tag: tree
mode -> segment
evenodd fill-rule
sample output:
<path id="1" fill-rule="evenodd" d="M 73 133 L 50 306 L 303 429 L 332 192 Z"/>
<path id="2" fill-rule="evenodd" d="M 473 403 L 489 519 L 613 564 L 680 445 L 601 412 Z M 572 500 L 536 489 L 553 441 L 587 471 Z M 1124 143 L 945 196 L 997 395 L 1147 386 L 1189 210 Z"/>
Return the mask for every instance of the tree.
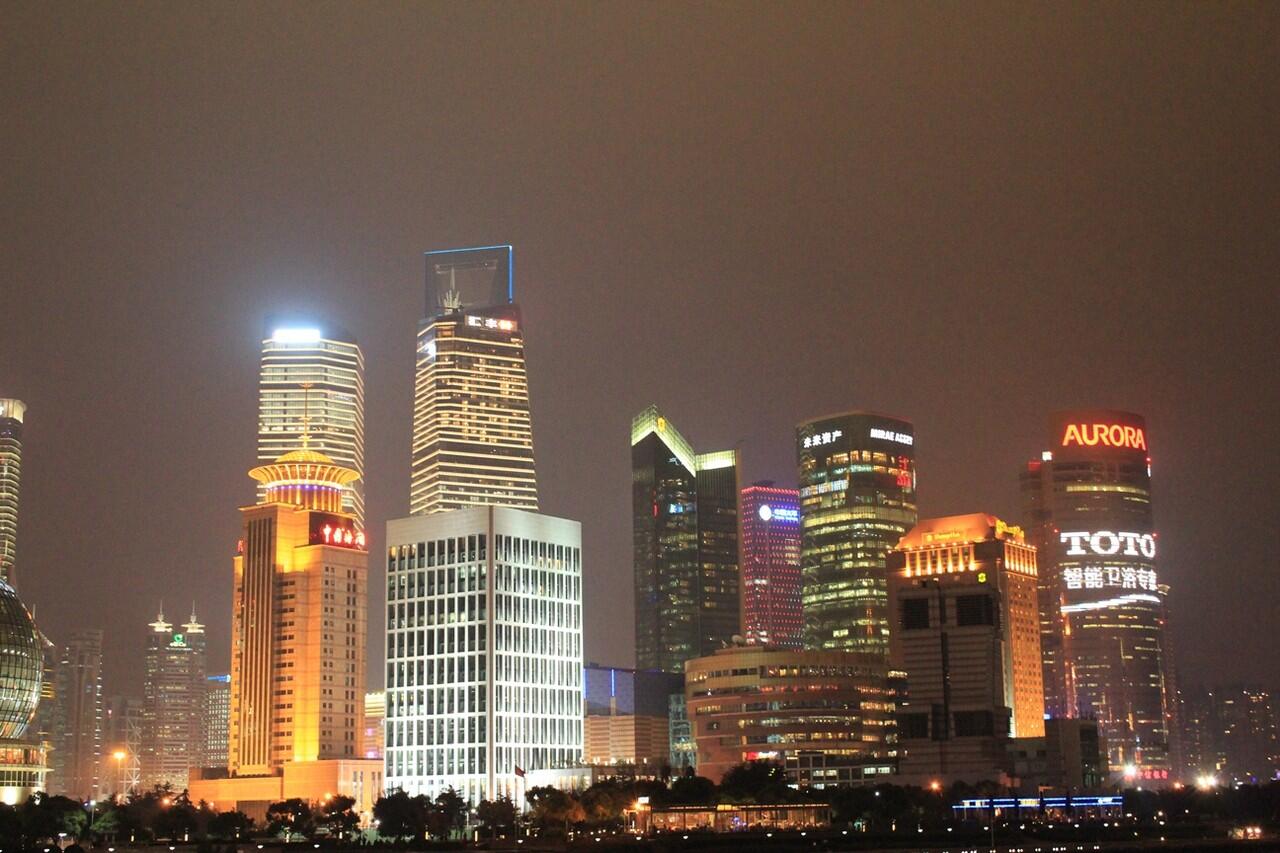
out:
<path id="1" fill-rule="evenodd" d="M 447 818 L 450 829 L 460 831 L 465 828 L 468 811 L 467 801 L 451 786 L 436 796 L 435 807 Z"/>
<path id="2" fill-rule="evenodd" d="M 736 803 L 774 804 L 791 802 L 797 798 L 797 792 L 790 788 L 783 765 L 768 761 L 758 760 L 738 764 L 729 769 L 724 775 L 720 784 L 721 799 Z"/>
<path id="3" fill-rule="evenodd" d="M 526 799 L 532 810 L 532 821 L 545 828 L 562 825 L 566 833 L 569 824 L 582 822 L 586 818 L 582 806 L 572 794 L 550 786 L 537 786 L 526 791 Z"/>
<path id="4" fill-rule="evenodd" d="M 248 834 L 254 822 L 241 811 L 227 811 L 213 815 L 208 824 L 208 830 L 209 834 L 221 840 L 229 841 L 238 839 L 242 835 Z"/>
<path id="5" fill-rule="evenodd" d="M 389 838 L 420 837 L 428 833 L 430 816 L 434 810 L 430 802 L 424 795 L 412 796 L 402 790 L 398 790 L 380 798 L 374 804 L 373 814 L 377 823 L 379 834 Z"/>
<path id="6" fill-rule="evenodd" d="M 636 783 L 617 779 L 606 779 L 595 783 L 583 791 L 579 799 L 587 820 L 604 823 L 612 823 L 620 820 L 624 811 L 634 803 L 638 795 Z"/>
<path id="7" fill-rule="evenodd" d="M 476 812 L 477 817 L 481 824 L 489 830 L 492 838 L 496 839 L 499 831 L 513 830 L 516 822 L 517 810 L 513 801 L 508 797 L 504 795 L 495 800 L 482 800 L 477 807 Z"/>
<path id="8" fill-rule="evenodd" d="M 317 827 L 322 829 L 332 837 L 347 839 L 355 832 L 359 824 L 359 816 L 354 812 L 355 798 L 339 795 L 330 797 L 323 802 L 317 822 Z"/>
<path id="9" fill-rule="evenodd" d="M 686 774 L 673 782 L 666 798 L 667 803 L 674 805 L 714 805 L 717 801 L 717 792 L 715 784 L 708 778 L 690 774 Z"/>
<path id="10" fill-rule="evenodd" d="M 287 842 L 295 835 L 307 837 L 314 831 L 314 823 L 311 808 L 307 802 L 299 798 L 292 798 L 287 800 L 271 804 L 267 810 L 268 831 L 283 836 Z"/>
<path id="11" fill-rule="evenodd" d="M 37 793 L 27 800 L 19 809 L 24 835 L 30 840 L 48 839 L 55 840 L 61 834 L 78 837 L 84 830 L 88 820 L 84 807 L 79 801 L 58 795 L 52 796 Z"/>

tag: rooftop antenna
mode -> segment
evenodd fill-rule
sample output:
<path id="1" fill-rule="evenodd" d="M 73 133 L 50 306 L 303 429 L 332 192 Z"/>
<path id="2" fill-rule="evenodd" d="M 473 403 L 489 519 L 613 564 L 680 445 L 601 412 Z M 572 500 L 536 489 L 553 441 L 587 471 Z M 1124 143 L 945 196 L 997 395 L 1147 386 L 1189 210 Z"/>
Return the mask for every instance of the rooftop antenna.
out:
<path id="1" fill-rule="evenodd" d="M 458 311 L 462 308 L 461 301 L 461 297 L 456 288 L 456 270 L 450 266 L 449 274 L 450 282 L 449 288 L 439 297 L 442 308 L 451 311 Z"/>

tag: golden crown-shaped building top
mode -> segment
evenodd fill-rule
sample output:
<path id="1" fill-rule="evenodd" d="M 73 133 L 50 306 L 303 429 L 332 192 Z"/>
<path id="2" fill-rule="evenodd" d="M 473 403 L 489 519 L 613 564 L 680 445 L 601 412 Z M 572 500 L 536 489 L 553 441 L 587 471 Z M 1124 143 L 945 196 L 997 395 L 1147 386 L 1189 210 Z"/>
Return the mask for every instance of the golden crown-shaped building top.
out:
<path id="1" fill-rule="evenodd" d="M 325 454 L 304 447 L 284 454 L 271 463 L 253 468 L 248 475 L 264 485 L 265 491 L 262 503 L 285 503 L 305 508 L 340 513 L 343 490 L 360 477 L 359 472 L 338 464 Z"/>

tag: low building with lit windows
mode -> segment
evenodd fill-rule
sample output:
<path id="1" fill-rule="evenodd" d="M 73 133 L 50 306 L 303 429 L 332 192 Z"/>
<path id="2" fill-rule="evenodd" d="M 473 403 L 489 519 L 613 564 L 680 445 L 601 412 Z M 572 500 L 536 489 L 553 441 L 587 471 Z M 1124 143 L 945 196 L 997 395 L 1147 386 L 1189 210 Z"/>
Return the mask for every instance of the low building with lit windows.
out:
<path id="1" fill-rule="evenodd" d="M 696 748 L 697 773 L 718 782 L 730 768 L 745 761 L 768 760 L 783 764 L 791 782 L 803 786 L 822 787 L 880 782 L 894 771 L 895 757 L 893 714 L 894 702 L 883 657 L 873 653 L 776 649 L 752 644 L 728 648 L 686 662 L 686 703 Z"/>

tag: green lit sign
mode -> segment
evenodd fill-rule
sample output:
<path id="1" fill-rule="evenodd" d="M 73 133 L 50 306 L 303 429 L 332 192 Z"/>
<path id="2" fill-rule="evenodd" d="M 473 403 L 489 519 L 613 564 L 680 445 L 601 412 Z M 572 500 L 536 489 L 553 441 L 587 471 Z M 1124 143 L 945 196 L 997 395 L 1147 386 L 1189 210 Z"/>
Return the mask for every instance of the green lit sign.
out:
<path id="1" fill-rule="evenodd" d="M 186 646 L 184 634 L 176 633 L 172 637 L 171 646 L 182 647 Z"/>

